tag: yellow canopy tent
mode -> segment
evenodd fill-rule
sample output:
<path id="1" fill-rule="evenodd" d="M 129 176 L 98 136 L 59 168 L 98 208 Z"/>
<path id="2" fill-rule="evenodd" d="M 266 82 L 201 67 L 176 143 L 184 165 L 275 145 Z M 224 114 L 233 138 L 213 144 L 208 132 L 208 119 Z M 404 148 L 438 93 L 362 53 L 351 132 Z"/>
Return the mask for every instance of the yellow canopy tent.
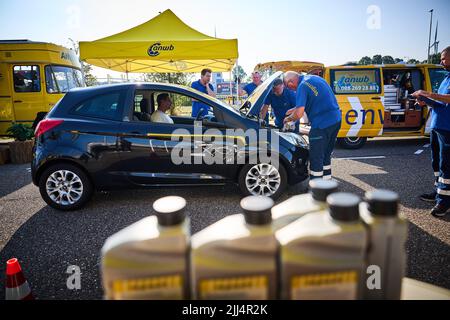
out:
<path id="1" fill-rule="evenodd" d="M 80 42 L 80 59 L 93 65 L 121 72 L 157 72 L 161 73 L 174 72 L 198 72 L 205 68 L 211 68 L 213 72 L 230 71 L 238 58 L 238 46 L 237 39 L 220 39 L 208 36 L 193 29 L 180 20 L 171 10 L 167 10 L 150 20 L 133 28 L 111 36 L 90 42 Z"/>

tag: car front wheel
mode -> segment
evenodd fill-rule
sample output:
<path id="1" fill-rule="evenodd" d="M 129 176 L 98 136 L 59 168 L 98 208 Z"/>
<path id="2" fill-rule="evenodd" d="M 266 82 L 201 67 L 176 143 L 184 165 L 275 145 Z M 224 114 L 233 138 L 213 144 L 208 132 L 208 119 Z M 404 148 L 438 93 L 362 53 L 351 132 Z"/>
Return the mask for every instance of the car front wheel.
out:
<path id="1" fill-rule="evenodd" d="M 277 167 L 271 164 L 265 163 L 260 163 L 256 164 L 248 164 L 244 166 L 240 172 L 238 181 L 240 189 L 244 195 L 261 195 L 270 197 L 274 199 L 278 198 L 285 189 L 287 185 L 287 175 L 282 163 Z"/>
<path id="2" fill-rule="evenodd" d="M 80 208 L 91 198 L 93 191 L 92 185 L 88 177 L 84 171 L 77 167 L 69 164 L 56 164 L 46 169 L 40 178 L 39 183 L 40 194 L 48 205 L 56 209 L 66 211 L 75 210 Z"/>

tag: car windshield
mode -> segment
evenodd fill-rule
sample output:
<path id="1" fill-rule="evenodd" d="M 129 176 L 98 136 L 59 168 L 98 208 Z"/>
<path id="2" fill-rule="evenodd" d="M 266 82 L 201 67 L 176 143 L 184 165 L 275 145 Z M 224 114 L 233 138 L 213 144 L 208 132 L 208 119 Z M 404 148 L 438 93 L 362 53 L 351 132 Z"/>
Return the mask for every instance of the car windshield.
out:
<path id="1" fill-rule="evenodd" d="M 45 68 L 46 82 L 46 88 L 48 93 L 65 93 L 74 88 L 81 87 L 85 86 L 84 80 L 82 74 L 80 70 L 72 67 L 47 65 Z"/>
<path id="2" fill-rule="evenodd" d="M 194 89 L 190 87 L 183 87 L 183 89 L 185 89 L 191 92 L 195 92 L 195 93 L 200 95 L 206 99 L 220 105 L 228 110 L 229 110 L 237 114 L 239 114 L 239 112 L 231 106 L 220 100 L 216 98 L 206 94 L 200 91 Z"/>

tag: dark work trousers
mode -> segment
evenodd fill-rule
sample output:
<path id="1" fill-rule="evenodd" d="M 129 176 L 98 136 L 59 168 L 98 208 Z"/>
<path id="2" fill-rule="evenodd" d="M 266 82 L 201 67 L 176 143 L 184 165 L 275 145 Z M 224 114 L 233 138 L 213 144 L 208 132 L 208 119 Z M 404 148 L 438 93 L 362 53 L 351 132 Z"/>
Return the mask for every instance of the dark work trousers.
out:
<path id="1" fill-rule="evenodd" d="M 338 123 L 323 129 L 311 128 L 309 133 L 310 153 L 310 179 L 321 178 L 328 180 L 331 179 L 331 155 L 333 151 L 339 130 L 340 130 L 341 122 Z"/>
<path id="2" fill-rule="evenodd" d="M 436 203 L 450 208 L 450 131 L 436 129 L 432 129 L 430 134 L 431 154 L 432 165 L 435 177 Z"/>

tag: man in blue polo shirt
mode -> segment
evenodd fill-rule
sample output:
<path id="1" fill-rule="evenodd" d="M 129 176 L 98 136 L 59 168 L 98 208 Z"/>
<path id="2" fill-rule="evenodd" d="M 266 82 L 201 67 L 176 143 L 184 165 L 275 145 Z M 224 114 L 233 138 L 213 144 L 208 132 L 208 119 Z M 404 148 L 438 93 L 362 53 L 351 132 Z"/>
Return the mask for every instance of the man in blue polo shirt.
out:
<path id="1" fill-rule="evenodd" d="M 215 97 L 214 88 L 212 84 L 210 84 L 212 70 L 206 68 L 201 71 L 201 78 L 198 80 L 192 83 L 191 87 L 199 91 L 209 95 Z M 192 117 L 196 118 L 201 110 L 201 115 L 202 117 L 208 114 L 208 111 L 212 109 L 207 105 L 199 101 L 192 99 Z"/>
<path id="2" fill-rule="evenodd" d="M 446 215 L 450 209 L 450 46 L 441 51 L 441 63 L 447 71 L 447 74 L 440 86 L 437 93 L 423 91 L 423 90 L 416 91 L 413 95 L 421 106 L 427 105 L 431 107 L 431 128 L 430 137 L 432 166 L 434 171 L 435 180 L 435 188 L 434 192 L 420 196 L 421 200 L 436 202 L 435 206 L 431 211 L 432 215 L 441 217 Z"/>
<path id="3" fill-rule="evenodd" d="M 309 134 L 310 148 L 310 179 L 318 178 L 331 179 L 331 156 L 341 124 L 341 113 L 336 99 L 332 90 L 326 81 L 322 77 L 311 75 L 299 75 L 297 72 L 289 71 L 284 74 L 284 83 L 290 89 L 296 91 L 296 107 L 287 111 L 284 122 L 298 121 L 306 111 L 306 113 L 311 124 L 311 129 Z"/>
<path id="4" fill-rule="evenodd" d="M 272 90 L 265 99 L 264 104 L 260 112 L 260 119 L 265 119 L 270 105 L 271 106 L 272 112 L 275 116 L 275 126 L 279 128 L 283 128 L 283 121 L 288 110 L 296 106 L 296 100 L 295 93 L 291 90 L 285 87 L 282 80 L 278 78 L 273 81 Z"/>
<path id="5" fill-rule="evenodd" d="M 261 74 L 257 71 L 256 71 L 252 73 L 252 83 L 250 83 L 244 86 L 243 90 L 240 90 L 240 94 L 241 96 L 247 94 L 247 96 L 250 96 L 254 91 L 257 87 L 263 83 L 261 80 Z M 245 94 L 244 92 L 245 90 Z"/>

